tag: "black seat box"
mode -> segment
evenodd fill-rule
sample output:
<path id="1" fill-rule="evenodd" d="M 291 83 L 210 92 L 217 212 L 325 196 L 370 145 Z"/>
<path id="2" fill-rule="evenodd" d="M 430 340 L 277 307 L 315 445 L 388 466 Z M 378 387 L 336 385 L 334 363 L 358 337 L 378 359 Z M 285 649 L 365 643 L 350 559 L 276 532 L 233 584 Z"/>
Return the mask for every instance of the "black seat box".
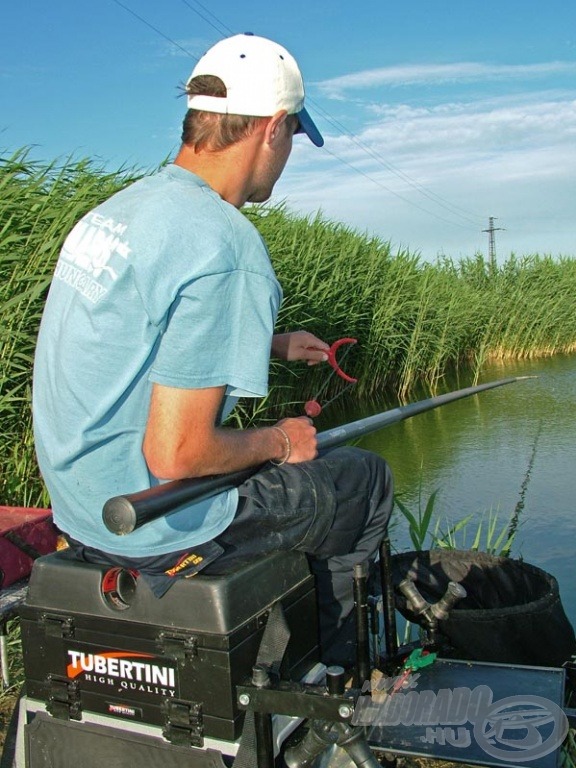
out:
<path id="1" fill-rule="evenodd" d="M 21 608 L 22 637 L 27 696 L 46 702 L 49 713 L 58 718 L 78 720 L 85 711 L 162 726 L 169 741 L 200 745 L 204 736 L 234 741 L 241 733 L 243 714 L 236 707 L 235 686 L 250 676 L 270 607 L 280 600 L 291 634 L 282 667 L 282 677 L 298 679 L 318 660 L 317 625 L 314 584 L 305 555 L 298 553 L 277 553 L 228 574 L 178 580 L 162 598 L 156 598 L 140 577 L 123 610 L 105 597 L 101 586 L 108 568 L 79 562 L 64 551 L 41 557 L 35 563 L 25 604 Z"/>

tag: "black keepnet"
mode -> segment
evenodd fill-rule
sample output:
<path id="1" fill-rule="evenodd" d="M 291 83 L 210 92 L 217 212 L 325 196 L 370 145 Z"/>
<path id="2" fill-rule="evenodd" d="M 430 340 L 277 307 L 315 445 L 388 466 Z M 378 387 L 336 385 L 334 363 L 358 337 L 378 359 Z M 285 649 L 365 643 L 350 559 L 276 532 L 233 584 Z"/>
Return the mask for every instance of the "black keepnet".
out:
<path id="1" fill-rule="evenodd" d="M 424 598 L 431 603 L 437 602 L 445 592 L 449 581 L 458 582 L 466 588 L 467 596 L 452 609 L 447 619 L 439 621 L 439 630 L 452 648 L 442 656 L 488 662 L 560 667 L 576 653 L 576 641 L 574 631 L 563 609 L 556 579 L 541 569 L 522 561 L 473 551 L 439 550 L 403 553 L 392 556 L 392 576 L 395 589 L 397 607 L 404 617 L 414 622 L 417 618 L 406 608 L 406 600 L 398 590 L 399 583 L 407 576 L 413 580 Z"/>

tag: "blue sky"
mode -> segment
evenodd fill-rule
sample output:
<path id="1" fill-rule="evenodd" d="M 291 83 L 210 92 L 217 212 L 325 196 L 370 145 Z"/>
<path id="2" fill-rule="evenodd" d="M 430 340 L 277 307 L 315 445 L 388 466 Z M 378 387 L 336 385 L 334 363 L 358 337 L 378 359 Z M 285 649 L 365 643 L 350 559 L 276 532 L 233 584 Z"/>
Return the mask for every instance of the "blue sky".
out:
<path id="1" fill-rule="evenodd" d="M 151 169 L 176 151 L 185 105 L 177 90 L 206 48 L 227 34 L 247 31 L 277 39 L 295 55 L 305 76 L 309 109 L 326 138 L 325 148 L 317 149 L 300 136 L 273 199 L 286 201 L 291 210 L 323 215 L 433 260 L 441 253 L 456 259 L 488 250 L 488 216 L 494 216 L 498 259 L 533 253 L 576 256 L 576 4 L 571 0 L 414 0 L 410 3 L 367 0 L 362 3 L 321 0 L 293 0 L 289 3 L 176 0 L 57 0 L 51 3 L 29 0 L 4 4 L 0 37 L 0 149 L 3 153 L 31 145 L 33 157 L 44 162 L 66 157 L 89 158 L 112 171 L 124 166 Z"/>

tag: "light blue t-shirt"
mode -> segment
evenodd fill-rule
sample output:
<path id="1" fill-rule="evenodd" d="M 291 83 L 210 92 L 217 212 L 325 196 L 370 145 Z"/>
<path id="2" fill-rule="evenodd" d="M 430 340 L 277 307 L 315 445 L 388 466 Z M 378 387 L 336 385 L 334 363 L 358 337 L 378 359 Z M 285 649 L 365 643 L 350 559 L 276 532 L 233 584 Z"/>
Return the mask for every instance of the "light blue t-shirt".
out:
<path id="1" fill-rule="evenodd" d="M 220 198 L 204 181 L 180 167 L 171 165 L 152 176 L 136 182 L 87 214 L 70 233 L 60 254 L 41 323 L 34 368 L 33 407 L 36 448 L 40 467 L 49 492 L 56 524 L 75 539 L 107 552 L 135 557 L 158 555 L 204 543 L 223 531 L 232 520 L 237 504 L 237 491 L 229 491 L 166 515 L 121 538 L 109 532 L 102 521 L 102 507 L 109 497 L 141 490 L 159 483 L 148 471 L 141 448 L 147 419 L 152 383 L 185 388 L 226 386 L 228 410 L 238 396 L 261 397 L 267 393 L 270 346 L 277 313 L 282 296 L 266 248 L 257 230 L 240 212 Z"/>

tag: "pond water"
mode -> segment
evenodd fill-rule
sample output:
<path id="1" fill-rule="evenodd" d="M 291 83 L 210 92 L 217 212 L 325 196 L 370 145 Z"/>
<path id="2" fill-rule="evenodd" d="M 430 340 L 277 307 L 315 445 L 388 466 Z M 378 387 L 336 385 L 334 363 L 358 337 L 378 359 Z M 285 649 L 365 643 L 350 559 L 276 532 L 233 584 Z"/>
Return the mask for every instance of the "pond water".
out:
<path id="1" fill-rule="evenodd" d="M 556 356 L 548 359 L 492 365 L 484 368 L 478 384 L 517 375 L 529 378 L 452 403 L 391 426 L 362 439 L 358 444 L 382 455 L 389 461 L 395 476 L 396 493 L 414 514 L 436 489 L 435 517 L 444 531 L 471 514 L 472 518 L 464 530 L 456 533 L 458 548 L 465 549 L 471 546 L 481 520 L 485 531 L 490 517 L 496 518 L 497 533 L 507 527 L 516 511 L 518 523 L 511 554 L 543 569 L 557 578 L 565 611 L 575 627 L 576 620 L 576 356 Z M 349 408 L 338 414 L 338 421 L 348 421 L 395 407 L 396 403 L 387 402 Z M 412 549 L 406 521 L 396 512 L 396 521 L 391 530 L 393 548 L 399 551 Z M 462 380 L 451 382 L 437 394 L 467 386 L 473 382 Z M 487 539 L 483 534 L 483 549 Z"/>

